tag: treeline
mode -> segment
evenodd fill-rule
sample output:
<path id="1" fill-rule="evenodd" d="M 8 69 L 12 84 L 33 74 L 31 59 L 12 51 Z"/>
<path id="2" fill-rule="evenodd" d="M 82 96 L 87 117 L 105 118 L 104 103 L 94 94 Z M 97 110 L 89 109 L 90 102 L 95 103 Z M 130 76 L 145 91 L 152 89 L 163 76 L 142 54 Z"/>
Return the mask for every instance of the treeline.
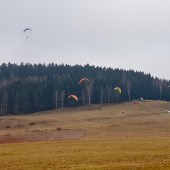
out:
<path id="1" fill-rule="evenodd" d="M 72 66 L 63 64 L 59 65 L 51 63 L 47 65 L 43 64 L 25 64 L 21 63 L 20 65 L 8 63 L 0 65 L 0 115 L 29 113 L 64 107 L 72 107 L 93 104 L 101 104 L 121 102 L 140 98 L 156 100 L 160 99 L 163 100 L 170 100 L 170 88 L 166 88 L 170 85 L 170 81 L 152 77 L 150 74 L 146 74 L 142 72 L 137 72 L 133 70 L 128 71 L 120 69 L 105 68 L 86 65 L 83 66 L 79 65 Z M 114 87 L 120 87 L 122 91 L 122 94 L 118 95 L 114 92 Z M 71 98 L 68 99 L 69 94 L 73 94 L 78 96 L 78 102 Z M 79 84 L 80 79 L 85 77 L 90 81 Z"/>

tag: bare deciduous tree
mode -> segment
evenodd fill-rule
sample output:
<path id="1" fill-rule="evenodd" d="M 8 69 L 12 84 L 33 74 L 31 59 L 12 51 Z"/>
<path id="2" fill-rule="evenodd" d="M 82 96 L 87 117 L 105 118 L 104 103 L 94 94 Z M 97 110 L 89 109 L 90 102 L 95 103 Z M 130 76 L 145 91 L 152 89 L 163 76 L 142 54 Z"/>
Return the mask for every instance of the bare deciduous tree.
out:
<path id="1" fill-rule="evenodd" d="M 103 103 L 104 91 L 103 87 L 101 87 L 100 90 L 100 103 L 102 106 Z"/>
<path id="2" fill-rule="evenodd" d="M 122 82 L 123 86 L 127 89 L 128 97 L 129 102 L 131 99 L 131 83 L 127 76 L 125 71 L 123 71 L 122 76 Z"/>
<path id="3" fill-rule="evenodd" d="M 58 91 L 56 89 L 55 94 L 55 108 L 58 108 Z"/>
<path id="4" fill-rule="evenodd" d="M 129 80 L 127 80 L 127 90 L 129 102 L 131 99 L 131 84 Z"/>
<path id="5" fill-rule="evenodd" d="M 93 86 L 93 80 L 90 80 L 86 87 L 87 91 L 88 101 L 89 106 L 91 103 L 91 99 Z"/>
<path id="6" fill-rule="evenodd" d="M 60 107 L 64 108 L 64 103 L 65 95 L 65 91 L 61 91 L 61 100 L 62 106 Z"/>
<path id="7" fill-rule="evenodd" d="M 86 91 L 82 90 L 82 104 L 84 107 L 85 103 L 85 92 Z"/>
<path id="8" fill-rule="evenodd" d="M 106 86 L 107 94 L 107 103 L 109 104 L 110 103 L 110 99 L 112 92 L 112 85 L 108 85 Z"/>
<path id="9" fill-rule="evenodd" d="M 18 114 L 19 112 L 19 95 L 18 91 L 16 91 L 15 102 L 14 112 Z"/>
<path id="10" fill-rule="evenodd" d="M 164 83 L 164 82 L 161 78 L 159 81 L 159 89 L 160 101 L 162 98 L 162 94 Z"/>

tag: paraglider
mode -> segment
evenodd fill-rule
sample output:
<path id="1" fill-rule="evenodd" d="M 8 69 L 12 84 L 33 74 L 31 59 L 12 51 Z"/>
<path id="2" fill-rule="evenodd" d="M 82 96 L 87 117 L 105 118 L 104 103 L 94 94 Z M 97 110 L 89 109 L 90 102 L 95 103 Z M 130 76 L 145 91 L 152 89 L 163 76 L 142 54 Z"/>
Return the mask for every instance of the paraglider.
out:
<path id="1" fill-rule="evenodd" d="M 119 87 L 115 87 L 117 88 L 114 88 L 114 92 L 115 91 L 120 94 L 122 93 L 121 89 Z"/>
<path id="2" fill-rule="evenodd" d="M 116 87 L 115 89 L 114 87 L 114 90 L 116 93 L 117 102 L 118 104 L 118 100 L 119 96 L 122 92 L 120 87 Z"/>
<path id="3" fill-rule="evenodd" d="M 25 32 L 29 30 L 32 31 L 32 29 L 28 28 L 24 29 L 23 32 Z"/>
<path id="4" fill-rule="evenodd" d="M 78 97 L 75 95 L 70 95 L 69 94 L 68 99 L 72 98 L 77 101 L 78 101 Z"/>
<path id="5" fill-rule="evenodd" d="M 89 79 L 85 78 L 83 78 L 79 81 L 79 85 L 80 84 L 86 81 L 89 82 Z"/>
<path id="6" fill-rule="evenodd" d="M 28 38 L 29 31 L 32 31 L 32 29 L 31 28 L 27 28 L 23 30 L 23 33 L 27 33 L 27 35 L 26 38 Z M 28 33 L 27 33 L 28 32 Z"/>

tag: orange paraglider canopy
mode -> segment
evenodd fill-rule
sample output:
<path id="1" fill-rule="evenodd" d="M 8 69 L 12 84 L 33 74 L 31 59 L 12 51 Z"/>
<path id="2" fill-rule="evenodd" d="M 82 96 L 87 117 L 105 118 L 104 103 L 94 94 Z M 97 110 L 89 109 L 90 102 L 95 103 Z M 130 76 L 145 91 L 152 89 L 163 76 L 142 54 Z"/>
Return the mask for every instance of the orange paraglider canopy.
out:
<path id="1" fill-rule="evenodd" d="M 89 83 L 89 79 L 85 78 L 83 78 L 79 81 L 79 85 L 80 84 L 85 81 L 88 81 Z"/>
<path id="2" fill-rule="evenodd" d="M 78 97 L 75 95 L 70 95 L 69 94 L 68 99 L 70 98 L 74 98 L 77 102 L 78 101 Z"/>

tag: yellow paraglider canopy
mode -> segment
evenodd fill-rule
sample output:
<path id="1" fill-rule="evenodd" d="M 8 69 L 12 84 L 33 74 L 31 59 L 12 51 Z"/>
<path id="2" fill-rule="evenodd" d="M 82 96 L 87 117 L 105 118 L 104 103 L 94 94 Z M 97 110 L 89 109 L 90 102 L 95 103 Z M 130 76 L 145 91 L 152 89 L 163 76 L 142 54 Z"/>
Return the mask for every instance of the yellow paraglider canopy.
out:
<path id="1" fill-rule="evenodd" d="M 120 95 L 122 92 L 120 87 L 116 87 L 115 89 L 114 87 L 114 91 L 117 91 Z"/>

